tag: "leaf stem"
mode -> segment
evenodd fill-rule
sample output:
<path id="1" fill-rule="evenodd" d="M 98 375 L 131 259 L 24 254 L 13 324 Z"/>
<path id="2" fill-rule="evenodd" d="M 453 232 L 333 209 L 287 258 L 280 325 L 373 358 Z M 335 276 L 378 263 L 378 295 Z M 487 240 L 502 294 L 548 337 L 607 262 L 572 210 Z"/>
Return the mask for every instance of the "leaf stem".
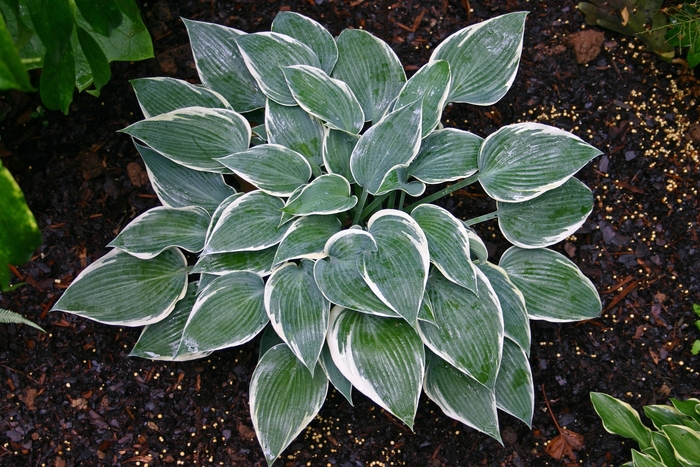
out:
<path id="1" fill-rule="evenodd" d="M 404 206 L 406 192 L 402 191 L 401 191 L 400 195 L 399 200 L 398 210 L 403 210 L 403 206 Z"/>
<path id="2" fill-rule="evenodd" d="M 364 208 L 361 214 L 361 218 L 365 218 L 379 206 L 380 206 L 383 201 L 389 196 L 388 192 L 387 194 L 382 195 L 375 198 L 374 199 L 371 203 Z"/>
<path id="3" fill-rule="evenodd" d="M 478 174 L 475 174 L 470 177 L 465 178 L 459 182 L 447 187 L 412 204 L 403 209 L 405 212 L 410 213 L 413 209 L 419 205 L 432 202 L 443 197 L 448 195 L 473 183 L 478 179 Z"/>
<path id="4" fill-rule="evenodd" d="M 466 225 L 470 226 L 486 221 L 493 219 L 498 217 L 498 211 L 494 211 L 490 213 L 489 213 L 464 221 Z"/>
<path id="5" fill-rule="evenodd" d="M 387 204 L 387 209 L 393 209 L 395 205 L 396 192 L 395 191 L 391 191 L 393 192 L 390 192 Z"/>
<path id="6" fill-rule="evenodd" d="M 353 225 L 359 224 L 368 195 L 368 192 L 366 188 L 363 188 L 358 203 L 356 207 L 355 214 L 353 220 Z"/>

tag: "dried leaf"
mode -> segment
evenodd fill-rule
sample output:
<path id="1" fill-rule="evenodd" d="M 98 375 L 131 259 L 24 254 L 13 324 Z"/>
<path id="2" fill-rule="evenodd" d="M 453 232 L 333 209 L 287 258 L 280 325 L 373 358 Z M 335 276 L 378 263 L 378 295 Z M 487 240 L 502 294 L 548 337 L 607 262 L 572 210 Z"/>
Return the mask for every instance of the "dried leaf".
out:
<path id="1" fill-rule="evenodd" d="M 576 461 L 576 456 L 575 452 L 583 448 L 584 444 L 584 437 L 577 433 L 564 428 L 562 428 L 559 435 L 552 439 L 545 449 L 546 453 L 556 460 L 560 460 L 565 456 L 572 461 Z"/>

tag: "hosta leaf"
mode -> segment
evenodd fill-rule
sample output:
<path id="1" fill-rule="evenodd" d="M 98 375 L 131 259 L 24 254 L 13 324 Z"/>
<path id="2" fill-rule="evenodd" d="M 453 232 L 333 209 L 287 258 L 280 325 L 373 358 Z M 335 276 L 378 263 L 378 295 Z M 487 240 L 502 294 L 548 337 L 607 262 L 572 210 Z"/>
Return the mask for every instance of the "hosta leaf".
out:
<path id="1" fill-rule="evenodd" d="M 508 240 L 515 245 L 524 248 L 534 248 L 550 246 L 557 243 L 571 235 L 583 224 L 592 211 L 593 207 L 593 196 L 591 190 L 577 179 L 572 177 L 562 185 L 535 198 L 521 203 L 498 203 L 498 221 L 500 229 Z"/>
<path id="2" fill-rule="evenodd" d="M 207 352 L 176 355 L 182 336 L 184 328 L 196 299 L 197 283 L 193 282 L 188 285 L 185 296 L 177 302 L 172 312 L 161 321 L 145 326 L 141 333 L 137 342 L 129 355 L 153 360 L 174 361 L 183 361 L 206 357 L 212 352 Z"/>
<path id="3" fill-rule="evenodd" d="M 478 171 L 477 161 L 478 153 L 482 143 L 483 139 L 469 132 L 453 128 L 446 128 L 441 130 L 436 130 L 423 139 L 419 152 L 409 166 L 408 173 L 412 176 L 428 184 L 438 184 L 471 176 Z"/>
<path id="4" fill-rule="evenodd" d="M 364 112 L 349 86 L 342 81 L 331 78 L 321 69 L 314 67 L 302 65 L 283 67 L 283 72 L 292 95 L 302 108 L 311 115 L 327 122 L 330 127 L 357 134 L 362 130 L 364 123 Z"/>
<path id="5" fill-rule="evenodd" d="M 359 140 L 351 154 L 350 165 L 353 176 L 357 183 L 371 194 L 376 194 L 385 176 L 393 169 L 400 165 L 408 166 L 418 152 L 420 146 L 421 124 L 421 101 L 419 100 L 389 114 L 365 132 Z"/>
<path id="6" fill-rule="evenodd" d="M 324 131 L 323 124 L 317 119 L 311 116 L 299 106 L 282 106 L 269 99 L 265 113 L 265 127 L 267 132 L 267 140 L 271 143 L 280 144 L 301 154 L 314 166 L 322 166 L 322 146 Z"/>
<path id="7" fill-rule="evenodd" d="M 198 252 L 203 249 L 205 237 L 211 219 L 208 213 L 202 208 L 193 206 L 182 208 L 154 207 L 139 216 L 127 225 L 122 231 L 108 246 L 117 248 L 141 259 L 151 259 L 170 247 L 179 247 L 190 252 Z"/>
<path id="8" fill-rule="evenodd" d="M 317 214 L 322 214 L 329 215 L 347 211 L 357 204 L 357 197 L 350 194 L 350 184 L 344 177 L 334 174 L 326 174 L 314 179 L 312 182 L 298 190 L 289 198 L 283 209 L 285 213 L 296 216 L 307 216 Z"/>
<path id="9" fill-rule="evenodd" d="M 333 360 L 338 368 L 354 387 L 412 428 L 420 394 L 425 363 L 424 348 L 419 338 L 411 326 L 403 320 L 382 318 L 336 307 L 332 311 L 327 341 Z"/>
<path id="10" fill-rule="evenodd" d="M 280 11 L 272 22 L 271 30 L 278 33 L 285 34 L 307 45 L 317 56 L 320 62 L 322 69 L 328 74 L 330 74 L 337 60 L 338 54 L 338 50 L 333 36 L 321 25 L 317 22 L 300 14 L 289 11 Z"/>
<path id="11" fill-rule="evenodd" d="M 529 318 L 558 322 L 576 321 L 595 318 L 599 316 L 602 308 L 599 296 L 591 281 L 585 277 L 575 264 L 562 255 L 549 249 L 541 249 L 527 250 L 512 246 L 502 256 L 499 264 L 506 272 L 513 283 L 523 293 Z"/>
<path id="12" fill-rule="evenodd" d="M 401 190 L 413 197 L 418 197 L 422 195 L 426 188 L 425 184 L 417 180 L 413 180 L 409 181 L 409 175 L 406 165 L 399 165 L 389 171 L 383 179 L 379 187 L 376 191 L 375 195 L 382 195 L 397 190 Z"/>
<path id="13" fill-rule="evenodd" d="M 470 258 L 469 237 L 464 224 L 445 209 L 431 204 L 421 204 L 411 212 L 411 217 L 415 219 L 427 238 L 430 254 L 430 260 L 442 273 L 447 279 L 474 292 L 477 292 L 475 267 Z"/>
<path id="14" fill-rule="evenodd" d="M 266 249 L 255 251 L 246 251 L 205 255 L 200 256 L 192 271 L 194 273 L 202 273 L 220 275 L 236 271 L 248 271 L 253 272 L 263 277 L 269 275 L 272 270 L 273 262 L 277 249 L 277 245 Z"/>
<path id="15" fill-rule="evenodd" d="M 224 212 L 232 203 L 247 193 L 240 192 L 242 193 L 235 193 L 227 197 L 220 202 L 213 212 L 211 220 L 206 236 L 206 240 L 205 245 L 207 241 L 208 242 L 211 236 L 212 232 L 218 223 L 221 217 Z"/>
<path id="16" fill-rule="evenodd" d="M 501 442 L 494 392 L 490 390 L 469 376 L 457 370 L 451 365 L 433 354 L 429 354 L 424 383 L 424 390 L 427 396 L 441 408 L 446 415 L 484 433 Z"/>
<path id="17" fill-rule="evenodd" d="M 286 345 L 279 344 L 265 353 L 258 363 L 250 382 L 249 398 L 253 425 L 269 467 L 284 450 L 302 431 L 317 414 L 326 398 L 328 381 L 323 371 L 317 371 L 312 375 L 295 357 Z"/>
<path id="18" fill-rule="evenodd" d="M 143 114 L 147 118 L 179 109 L 189 107 L 200 107 L 230 109 L 230 105 L 222 95 L 205 87 L 194 85 L 182 80 L 165 77 L 157 77 L 153 78 L 142 78 L 129 81 L 134 89 Z"/>
<path id="19" fill-rule="evenodd" d="M 634 449 L 631 450 L 632 457 L 632 461 L 635 467 L 666 467 L 665 464 L 658 461 L 652 456 L 648 454 L 642 453 Z"/>
<path id="20" fill-rule="evenodd" d="M 331 76 L 348 84 L 361 105 L 366 119 L 375 122 L 380 120 L 393 100 L 399 93 L 406 80 L 405 73 L 399 59 L 390 47 L 383 41 L 363 30 L 357 29 L 344 29 L 336 39 L 338 50 L 338 60 Z"/>
<path id="21" fill-rule="evenodd" d="M 682 465 L 676 458 L 673 448 L 668 439 L 662 432 L 652 431 L 651 434 L 653 447 L 656 453 L 663 463 L 663 467 L 682 467 Z"/>
<path id="22" fill-rule="evenodd" d="M 239 271 L 223 275 L 215 279 L 199 292 L 184 330 L 178 353 L 193 353 L 213 351 L 242 344 L 252 339 L 267 325 L 268 319 L 263 303 L 264 283 L 260 276 L 251 272 Z"/>
<path id="23" fill-rule="evenodd" d="M 298 104 L 290 92 L 282 70 L 282 67 L 302 64 L 320 68 L 320 63 L 318 58 L 310 48 L 301 42 L 289 36 L 273 32 L 261 32 L 240 36 L 236 41 L 249 70 L 265 95 L 279 104 L 293 106 Z"/>
<path id="24" fill-rule="evenodd" d="M 237 112 L 247 112 L 265 106 L 265 97 L 260 90 L 255 80 L 248 70 L 236 44 L 236 39 L 247 33 L 221 25 L 183 19 L 188 32 L 195 62 L 200 79 L 205 86 L 221 94 Z"/>
<path id="25" fill-rule="evenodd" d="M 449 62 L 453 80 L 447 102 L 459 102 L 486 106 L 498 102 L 505 94 L 513 83 L 518 68 L 522 47 L 526 12 L 517 12 L 499 16 L 464 28 L 445 39 L 433 52 L 430 61 L 445 60 Z"/>
<path id="26" fill-rule="evenodd" d="M 296 188 L 308 182 L 312 172 L 308 161 L 299 153 L 280 145 L 274 144 L 262 144 L 243 151 L 239 152 L 217 159 L 221 164 L 230 169 L 239 176 L 263 191 L 275 196 L 288 196 L 293 193 Z"/>
<path id="27" fill-rule="evenodd" d="M 301 260 L 299 265 L 292 263 L 286 263 L 274 270 L 266 284 L 264 297 L 266 310 L 273 327 L 278 334 L 287 344 L 300 361 L 313 373 L 324 343 L 329 317 L 330 305 L 318 288 L 314 279 L 313 272 L 314 262 L 307 260 Z"/>
<path id="28" fill-rule="evenodd" d="M 325 258 L 317 260 L 314 269 L 314 274 L 318 287 L 329 301 L 342 307 L 349 308 L 354 310 L 386 317 L 399 317 L 399 315 L 380 300 L 374 293 L 363 279 L 358 266 L 361 257 L 377 249 L 377 245 L 371 234 L 359 229 L 342 230 L 331 237 L 325 245 Z"/>
<path id="29" fill-rule="evenodd" d="M 450 89 L 451 77 L 449 64 L 445 61 L 439 60 L 430 62 L 419 69 L 405 84 L 398 96 L 393 108 L 399 108 L 421 99 L 423 103 L 422 108 L 422 137 L 426 136 L 432 132 L 439 123 L 444 106 Z"/>
<path id="30" fill-rule="evenodd" d="M 663 425 L 673 424 L 682 425 L 685 418 L 675 407 L 663 405 L 650 405 L 643 408 L 645 415 L 650 419 L 657 430 L 660 430 Z"/>
<path id="31" fill-rule="evenodd" d="M 342 394 L 351 405 L 354 405 L 352 401 L 352 385 L 348 379 L 342 374 L 333 361 L 327 342 L 323 347 L 319 361 L 320 365 L 331 383 L 332 383 L 336 390 Z"/>
<path id="32" fill-rule="evenodd" d="M 198 206 L 206 209 L 209 213 L 213 213 L 219 204 L 229 196 L 236 193 L 234 188 L 226 184 L 221 174 L 193 170 L 176 163 L 150 148 L 134 143 L 137 149 L 142 157 L 147 169 L 150 181 L 153 188 L 162 204 L 169 207 L 178 208 L 189 206 Z"/>
<path id="33" fill-rule="evenodd" d="M 672 398 L 670 400 L 675 408 L 681 413 L 689 417 L 693 418 L 696 422 L 700 422 L 700 414 L 698 411 L 698 407 L 700 404 L 700 400 L 693 398 L 688 399 L 684 401 L 678 399 Z"/>
<path id="34" fill-rule="evenodd" d="M 602 152 L 589 145 L 576 136 L 563 130 L 537 123 L 518 123 L 503 127 L 493 133 L 483 142 L 478 159 L 480 173 L 479 180 L 487 194 L 498 201 L 507 202 L 522 202 L 535 198 L 545 192 L 560 186 L 591 160 Z"/>
<path id="35" fill-rule="evenodd" d="M 497 295 L 500 303 L 504 322 L 504 332 L 507 337 L 520 346 L 525 353 L 529 356 L 530 351 L 531 335 L 529 320 L 523 295 L 510 280 L 505 270 L 495 264 L 484 261 L 479 261 L 476 265 L 487 278 Z"/>
<path id="36" fill-rule="evenodd" d="M 590 397 L 596 412 L 600 417 L 604 427 L 608 432 L 628 438 L 634 439 L 639 444 L 640 448 L 645 449 L 651 446 L 651 430 L 642 423 L 637 411 L 628 404 L 609 395 L 603 393 L 591 392 Z"/>
<path id="37" fill-rule="evenodd" d="M 279 264 L 288 260 L 304 258 L 309 259 L 317 259 L 325 256 L 324 251 L 327 240 L 341 229 L 341 223 L 335 216 L 308 216 L 297 219 L 293 222 L 279 245 L 275 256 L 274 263 Z"/>
<path id="38" fill-rule="evenodd" d="M 496 401 L 497 407 L 521 420 L 531 427 L 534 408 L 534 390 L 532 374 L 528 359 L 523 349 L 509 339 L 504 339 L 502 359 L 495 387 Z"/>
<path id="39" fill-rule="evenodd" d="M 273 326 L 268 324 L 262 332 L 260 340 L 258 362 L 266 352 L 278 344 L 282 344 L 286 345 L 282 339 L 278 335 L 274 330 Z"/>
<path id="40" fill-rule="evenodd" d="M 435 318 L 436 324 L 419 320 L 418 330 L 425 344 L 441 358 L 490 389 L 494 389 L 500 364 L 503 344 L 503 321 L 497 297 L 483 274 L 477 270 L 478 294 L 457 285 L 447 280 L 438 272 L 432 272 L 426 289 Z"/>
<path id="41" fill-rule="evenodd" d="M 206 243 L 203 254 L 208 255 L 216 253 L 263 250 L 279 243 L 286 232 L 288 225 L 280 225 L 284 203 L 281 199 L 260 191 L 253 191 L 237 198 L 223 210 Z"/>
<path id="42" fill-rule="evenodd" d="M 387 209 L 378 212 L 369 219 L 367 228 L 376 243 L 378 249 L 360 257 L 360 271 L 365 281 L 380 300 L 400 315 L 410 324 L 414 324 L 420 308 L 427 279 L 430 260 L 427 240 L 419 225 L 406 213 L 396 210 Z"/>
<path id="43" fill-rule="evenodd" d="M 183 254 L 177 249 L 170 249 L 149 260 L 142 260 L 118 250 L 114 249 L 82 271 L 53 307 L 52 311 L 62 311 L 74 314 L 106 324 L 129 326 L 142 326 L 158 322 L 170 314 L 177 302 L 184 296 L 187 289 L 187 262 Z"/>
<path id="44" fill-rule="evenodd" d="M 211 109 L 200 107 L 188 107 L 152 117 L 135 123 L 121 131 L 141 140 L 156 151 L 177 163 L 192 169 L 213 172 L 230 172 L 214 159 L 247 149 L 251 135 L 251 129 L 244 117 L 234 111 L 223 109 Z"/>
<path id="45" fill-rule="evenodd" d="M 338 130 L 326 129 L 324 136 L 322 150 L 323 162 L 327 170 L 331 173 L 339 174 L 345 178 L 351 183 L 355 183 L 350 167 L 350 158 L 355 146 L 359 140 L 360 136 Z"/>

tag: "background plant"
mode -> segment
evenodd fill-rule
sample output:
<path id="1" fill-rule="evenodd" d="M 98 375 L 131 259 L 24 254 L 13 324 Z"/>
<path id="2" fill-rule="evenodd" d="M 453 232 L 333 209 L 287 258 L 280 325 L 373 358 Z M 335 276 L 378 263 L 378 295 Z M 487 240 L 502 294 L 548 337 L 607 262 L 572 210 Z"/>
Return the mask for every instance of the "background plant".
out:
<path id="1" fill-rule="evenodd" d="M 692 355 L 697 355 L 700 351 L 700 340 L 696 339 L 693 344 L 691 351 Z M 700 304 L 693 304 L 693 310 L 696 315 L 700 318 Z M 699 319 L 695 321 L 695 325 L 698 330 L 700 330 L 700 319 Z"/>
<path id="2" fill-rule="evenodd" d="M 690 68 L 694 68 L 700 61 L 700 4 L 696 1 L 687 1 L 674 7 L 663 8 L 664 0 L 593 0 L 589 2 L 580 2 L 577 7 L 586 15 L 585 20 L 587 24 L 596 25 L 615 31 L 621 34 L 637 37 L 645 43 L 650 51 L 666 61 L 673 61 L 676 52 L 676 48 L 687 49 L 687 63 Z"/>
<path id="3" fill-rule="evenodd" d="M 147 29 L 143 23 L 135 0 L 0 0 L 0 90 L 15 89 L 27 92 L 34 91 L 27 70 L 43 67 L 39 88 L 43 104 L 49 109 L 67 112 L 72 99 L 74 88 L 97 95 L 111 77 L 109 62 L 140 60 L 153 57 L 152 43 Z"/>
<path id="4" fill-rule="evenodd" d="M 601 418 L 604 428 L 611 433 L 635 440 L 638 444 L 640 450 L 632 450 L 632 461 L 624 465 L 639 467 L 679 467 L 700 465 L 700 400 L 696 399 L 681 400 L 670 398 L 673 406 L 663 405 L 650 405 L 644 407 L 644 413 L 652 421 L 654 430 L 643 424 L 637 411 L 628 404 L 605 393 L 592 392 L 591 397 L 595 410 Z"/>
<path id="5" fill-rule="evenodd" d="M 535 400 L 529 363 L 529 318 L 563 322 L 597 317 L 602 306 L 594 286 L 569 259 L 547 248 L 575 232 L 593 209 L 592 192 L 572 176 L 600 152 L 565 131 L 532 122 L 506 126 L 484 139 L 472 133 L 439 125 L 443 107 L 449 102 L 491 105 L 505 95 L 515 77 L 522 47 L 525 13 L 512 13 L 457 31 L 436 49 L 429 62 L 407 80 L 398 58 L 388 45 L 365 31 L 348 29 L 334 39 L 319 23 L 289 11 L 277 15 L 269 32 L 251 34 L 218 25 L 185 20 L 202 86 L 170 78 L 149 78 L 132 81 L 145 119 L 122 130 L 135 138 L 161 204 L 133 220 L 110 244 L 115 249 L 80 273 L 53 308 L 109 324 L 145 327 L 131 355 L 164 360 L 189 360 L 249 341 L 261 333 L 261 356 L 250 385 L 251 417 L 266 459 L 270 465 L 319 411 L 330 381 L 351 403 L 353 386 L 411 427 L 422 390 L 448 415 L 499 440 L 497 408 L 530 424 Z M 431 202 L 477 181 L 497 203 L 497 211 L 464 222 Z M 486 247 L 470 225 L 496 217 L 506 238 L 514 244 L 495 265 L 488 261 Z M 421 198 L 429 185 L 449 185 L 407 206 L 406 197 Z M 232 185 L 254 187 L 250 192 L 237 192 Z"/>

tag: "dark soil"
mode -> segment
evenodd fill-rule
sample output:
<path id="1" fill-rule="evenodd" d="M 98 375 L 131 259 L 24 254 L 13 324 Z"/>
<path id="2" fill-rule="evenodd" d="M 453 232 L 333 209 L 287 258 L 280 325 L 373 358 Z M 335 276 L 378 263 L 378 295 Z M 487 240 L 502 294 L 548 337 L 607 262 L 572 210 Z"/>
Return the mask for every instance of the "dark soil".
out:
<path id="1" fill-rule="evenodd" d="M 139 329 L 120 329 L 49 310 L 76 274 L 107 251 L 105 246 L 130 219 L 158 202 L 149 184 L 142 179 L 143 166 L 128 136 L 115 132 L 142 117 L 128 79 L 164 75 L 197 81 L 182 17 L 215 22 L 251 32 L 267 29 L 279 9 L 298 11 L 318 20 L 336 36 L 345 27 L 362 27 L 390 43 L 410 74 L 423 64 L 442 39 L 466 25 L 510 11 L 529 10 L 521 68 L 512 89 L 500 103 L 492 107 L 450 106 L 443 115 L 446 123 L 485 136 L 503 125 L 526 120 L 545 122 L 571 131 L 606 152 L 577 175 L 594 191 L 597 205 L 584 227 L 556 249 L 568 255 L 592 279 L 603 299 L 603 317 L 579 324 L 533 323 L 532 366 L 537 390 L 533 429 L 506 415 L 500 418 L 505 446 L 450 419 L 426 399 L 420 403 L 414 433 L 356 391 L 354 408 L 333 391 L 318 417 L 274 465 L 279 466 L 520 466 L 565 465 L 544 451 L 558 433 L 543 395 L 560 425 L 582 435 L 586 445 L 576 452 L 578 466 L 619 465 L 630 458 L 631 443 L 605 432 L 589 401 L 589 391 L 604 391 L 640 407 L 698 395 L 699 358 L 689 351 L 698 334 L 691 303 L 700 303 L 699 117 L 700 83 L 684 67 L 665 64 L 641 48 L 638 42 L 604 30 L 603 52 L 587 64 L 577 63 L 570 37 L 583 28 L 583 16 L 572 1 L 508 0 L 409 0 L 404 2 L 349 0 L 230 1 L 226 0 L 163 0 L 141 4 L 154 38 L 156 60 L 112 64 L 113 78 L 100 97 L 77 95 L 68 116 L 53 112 L 32 116 L 41 102 L 36 95 L 5 94 L 0 101 L 2 114 L 0 156 L 19 182 L 44 234 L 44 242 L 30 263 L 17 267 L 13 281 L 29 284 L 14 292 L 0 295 L 0 307 L 18 311 L 47 329 L 46 335 L 26 326 L 1 325 L 0 380 L 5 396 L 0 399 L 0 464 L 4 466 L 183 465 L 264 466 L 264 460 L 250 424 L 247 389 L 257 358 L 257 342 L 213 354 L 207 359 L 183 363 L 164 363 L 126 357 L 139 335 Z M 448 198 L 445 205 L 458 214 L 472 216 L 492 209 L 477 188 Z M 497 259 L 506 247 L 492 221 L 477 226 Z"/>

